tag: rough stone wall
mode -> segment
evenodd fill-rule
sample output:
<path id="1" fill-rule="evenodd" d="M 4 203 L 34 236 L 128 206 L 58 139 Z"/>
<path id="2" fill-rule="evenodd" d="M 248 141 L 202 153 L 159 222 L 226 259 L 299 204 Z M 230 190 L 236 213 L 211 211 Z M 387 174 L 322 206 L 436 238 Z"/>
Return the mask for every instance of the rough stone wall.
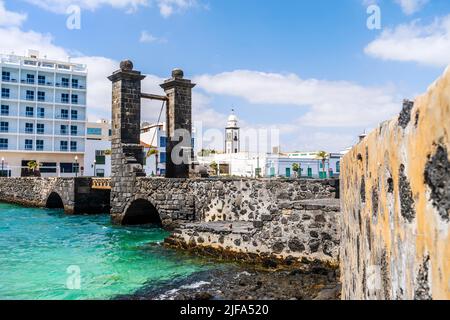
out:
<path id="1" fill-rule="evenodd" d="M 338 267 L 339 245 L 340 238 L 339 229 L 339 199 L 319 199 L 317 200 L 304 200 L 290 203 L 281 210 L 261 216 L 262 220 L 246 221 L 228 221 L 200 222 L 182 225 L 166 242 L 171 246 L 179 247 L 198 252 L 202 254 L 216 251 L 213 255 L 228 259 L 266 263 L 285 264 L 289 265 L 308 262 L 319 261 L 333 267 Z"/>
<path id="2" fill-rule="evenodd" d="M 318 260 L 337 267 L 339 239 L 338 226 L 339 205 L 336 199 L 339 181 L 335 180 L 278 180 L 232 179 L 176 179 L 138 178 L 136 182 L 136 192 L 127 199 L 126 211 L 135 200 L 144 199 L 152 203 L 159 213 L 164 225 L 168 226 L 185 221 L 194 223 L 182 224 L 169 241 L 181 247 L 188 245 L 192 248 L 209 247 L 245 255 L 254 254 L 247 260 L 254 260 L 255 256 L 270 257 L 277 259 L 298 261 L 304 259 L 311 261 Z"/>
<path id="3" fill-rule="evenodd" d="M 19 204 L 27 206 L 44 207 L 46 206 L 47 199 L 52 192 L 56 192 L 62 199 L 64 206 L 64 210 L 68 213 L 74 213 L 75 205 L 75 184 L 73 178 L 36 178 L 0 178 L 0 201 Z"/>
<path id="4" fill-rule="evenodd" d="M 191 181 L 191 189 L 193 193 L 198 200 L 196 203 L 196 209 L 199 219 L 206 222 L 221 221 L 252 221 L 269 219 L 271 215 L 275 215 L 285 209 L 289 209 L 295 201 L 315 199 L 336 198 L 337 189 L 339 184 L 338 180 L 316 180 L 298 179 L 294 180 L 272 179 L 230 179 L 210 180 L 200 179 Z"/>
<path id="5" fill-rule="evenodd" d="M 137 178 L 133 194 L 126 194 L 123 214 L 133 201 L 139 199 L 144 199 L 149 201 L 157 208 L 162 220 L 171 220 L 220 221 L 251 221 L 267 219 L 271 216 L 278 214 L 281 210 L 290 208 L 295 201 L 311 199 L 336 198 L 336 180 L 306 180 L 234 179 L 174 179 L 152 178 Z"/>
<path id="6" fill-rule="evenodd" d="M 341 167 L 341 196 L 342 218 L 341 259 L 342 297 L 346 299 L 450 299 L 450 249 L 449 226 L 450 198 L 450 166 L 449 162 L 450 142 L 450 70 L 447 70 L 443 77 L 431 86 L 426 94 L 417 98 L 415 102 L 406 101 L 399 117 L 383 123 L 344 157 Z"/>

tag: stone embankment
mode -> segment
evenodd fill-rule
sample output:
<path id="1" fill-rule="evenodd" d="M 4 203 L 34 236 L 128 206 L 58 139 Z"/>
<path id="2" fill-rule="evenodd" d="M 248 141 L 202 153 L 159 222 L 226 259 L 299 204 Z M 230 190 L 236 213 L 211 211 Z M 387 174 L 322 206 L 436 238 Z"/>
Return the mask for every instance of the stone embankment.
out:
<path id="1" fill-rule="evenodd" d="M 167 246 L 183 249 L 200 255 L 214 257 L 225 260 L 256 263 L 270 268 L 298 266 L 315 262 L 320 262 L 334 268 L 338 267 L 339 243 L 340 237 L 338 224 L 340 208 L 338 199 L 326 198 L 319 199 L 292 201 L 286 201 L 279 204 L 280 209 L 263 214 L 254 214 L 258 218 L 237 220 L 204 221 L 182 224 L 165 242 Z"/>

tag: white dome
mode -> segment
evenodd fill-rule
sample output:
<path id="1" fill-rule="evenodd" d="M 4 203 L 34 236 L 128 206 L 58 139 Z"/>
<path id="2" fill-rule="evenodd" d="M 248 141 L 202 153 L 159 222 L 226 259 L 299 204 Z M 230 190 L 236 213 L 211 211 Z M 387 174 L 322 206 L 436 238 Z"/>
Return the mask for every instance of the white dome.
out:
<path id="1" fill-rule="evenodd" d="M 230 128 L 237 128 L 238 119 L 236 115 L 234 114 L 234 110 L 232 110 L 232 114 L 228 117 L 227 127 Z"/>
<path id="2" fill-rule="evenodd" d="M 238 120 L 236 116 L 237 115 L 231 114 L 228 118 L 228 122 L 237 122 Z"/>

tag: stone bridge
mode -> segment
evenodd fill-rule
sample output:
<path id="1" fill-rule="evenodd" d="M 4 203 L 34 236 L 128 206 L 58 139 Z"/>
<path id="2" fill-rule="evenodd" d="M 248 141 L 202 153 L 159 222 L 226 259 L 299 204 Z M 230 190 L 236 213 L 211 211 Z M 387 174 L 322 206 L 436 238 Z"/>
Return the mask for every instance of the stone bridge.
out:
<path id="1" fill-rule="evenodd" d="M 28 206 L 54 208 L 60 208 L 69 214 L 85 214 L 108 213 L 110 209 L 110 191 L 106 189 L 93 188 L 97 179 L 93 178 L 33 178 L 0 178 L 0 201 L 18 204 Z"/>

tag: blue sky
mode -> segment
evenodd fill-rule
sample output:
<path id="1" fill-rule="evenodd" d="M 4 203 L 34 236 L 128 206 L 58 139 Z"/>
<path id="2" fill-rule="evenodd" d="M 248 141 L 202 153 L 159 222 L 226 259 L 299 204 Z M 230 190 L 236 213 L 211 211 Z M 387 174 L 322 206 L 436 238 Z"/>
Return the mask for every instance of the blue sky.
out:
<path id="1" fill-rule="evenodd" d="M 223 127 L 230 110 L 234 106 L 244 128 L 272 128 L 280 130 L 280 143 L 284 151 L 321 149 L 339 151 L 351 145 L 363 130 L 374 128 L 381 121 L 390 118 L 400 111 L 402 98 L 414 98 L 443 73 L 450 60 L 450 2 L 446 0 L 264 0 L 13 0 L 0 1 L 0 35 L 4 40 L 0 48 L 1 53 L 24 53 L 27 48 L 38 49 L 50 58 L 66 58 L 69 54 L 77 61 L 87 63 L 90 72 L 88 104 L 90 120 L 109 116 L 110 102 L 110 85 L 105 79 L 125 57 L 132 59 L 136 68 L 149 75 L 144 86 L 145 90 L 159 93 L 158 83 L 169 75 L 174 66 L 183 68 L 185 75 L 198 83 L 194 93 L 194 119 L 203 121 L 204 128 Z M 77 4 L 81 10 L 81 30 L 69 30 L 66 26 L 66 7 Z M 366 25 L 368 5 L 377 4 L 381 11 L 381 30 L 369 30 Z M 154 121 L 159 106 L 147 103 L 143 118 Z"/>

